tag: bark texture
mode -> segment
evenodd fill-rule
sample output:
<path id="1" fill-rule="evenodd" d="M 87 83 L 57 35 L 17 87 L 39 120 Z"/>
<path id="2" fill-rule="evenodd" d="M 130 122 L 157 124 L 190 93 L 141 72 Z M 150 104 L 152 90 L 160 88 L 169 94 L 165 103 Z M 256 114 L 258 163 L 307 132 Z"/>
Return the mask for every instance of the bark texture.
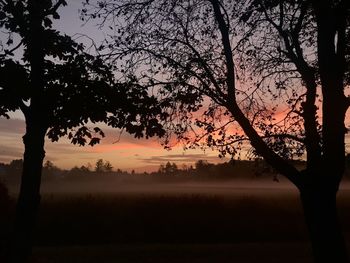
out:
<path id="1" fill-rule="evenodd" d="M 349 262 L 347 254 L 346 243 L 342 233 L 338 218 L 336 200 L 336 191 L 331 191 L 326 188 L 303 189 L 301 192 L 301 197 L 305 218 L 306 224 L 308 228 L 313 251 L 314 262 L 317 263 L 329 262 L 340 263 L 344 263 Z"/>
<path id="2" fill-rule="evenodd" d="M 10 262 L 17 263 L 28 262 L 31 254 L 33 239 L 33 233 L 40 201 L 40 191 L 42 168 L 43 160 L 45 156 L 44 144 L 46 129 L 36 124 L 27 123 L 27 131 L 23 139 L 25 148 L 22 177 L 19 197 L 17 202 L 16 213 L 14 228 L 14 239 L 12 243 L 10 254 Z"/>

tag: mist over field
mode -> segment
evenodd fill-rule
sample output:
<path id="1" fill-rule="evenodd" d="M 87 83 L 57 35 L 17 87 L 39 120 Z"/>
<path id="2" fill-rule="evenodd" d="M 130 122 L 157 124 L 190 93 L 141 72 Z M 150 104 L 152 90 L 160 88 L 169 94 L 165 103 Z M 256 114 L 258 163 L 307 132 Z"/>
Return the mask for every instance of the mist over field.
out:
<path id="1" fill-rule="evenodd" d="M 134 262 L 199 262 L 237 262 L 241 263 L 270 262 L 311 262 L 311 249 L 306 228 L 303 221 L 303 214 L 297 190 L 285 179 L 278 177 L 278 182 L 271 176 L 240 178 L 228 180 L 200 180 L 194 178 L 159 177 L 139 174 L 123 176 L 104 175 L 81 178 L 77 177 L 43 181 L 41 190 L 42 198 L 36 230 L 37 235 L 34 248 L 33 262 L 123 262 L 127 263 Z M 350 232 L 350 183 L 344 180 L 339 195 L 339 209 L 345 235 L 349 245 Z M 9 185 L 10 192 L 14 199 L 17 191 L 16 185 Z M 5 221 L 3 226 L 10 223 Z"/>
<path id="2" fill-rule="evenodd" d="M 298 190 L 286 179 L 260 161 L 236 161 L 232 163 L 211 164 L 205 161 L 199 161 L 192 167 L 181 169 L 171 162 L 160 166 L 158 171 L 150 173 L 138 173 L 112 169 L 108 161 L 97 160 L 95 167 L 75 167 L 70 170 L 62 170 L 49 161 L 44 165 L 41 189 L 41 204 L 37 219 L 36 236 L 32 262 L 37 263 L 60 262 L 81 262 L 85 263 L 106 262 L 137 263 L 141 262 L 178 263 L 189 262 L 193 263 L 226 262 L 250 263 L 273 262 L 312 262 L 312 256 L 307 229 L 303 220 L 303 211 Z M 8 216 L 0 219 L 3 227 L 0 241 L 8 239 L 14 214 L 14 201 L 18 196 L 21 160 L 15 160 L 9 164 L 3 165 L 5 173 L 1 174 L 1 181 L 5 183 L 13 202 L 6 212 Z M 346 240 L 350 245 L 350 188 L 349 171 L 347 170 L 338 195 L 339 212 Z M 304 163 L 298 162 L 299 167 L 303 167 Z"/>
<path id="3" fill-rule="evenodd" d="M 283 177 L 279 178 L 275 182 L 272 177 L 242 179 L 222 180 L 198 180 L 178 178 L 156 178 L 145 175 L 137 175 L 139 176 L 112 177 L 104 177 L 73 179 L 49 181 L 42 181 L 41 194 L 121 194 L 162 194 L 166 195 L 189 194 L 217 195 L 222 196 L 238 195 L 243 194 L 259 195 L 260 193 L 265 192 L 276 195 L 285 193 L 299 195 L 296 187 Z M 350 191 L 350 181 L 344 180 L 340 186 L 340 196 L 343 192 Z M 8 184 L 8 188 L 11 195 L 15 196 L 18 192 L 19 188 L 19 184 Z"/>
<path id="4" fill-rule="evenodd" d="M 41 193 L 44 194 L 127 194 L 162 194 L 166 195 L 189 194 L 218 195 L 233 195 L 249 193 L 253 194 L 257 194 L 262 191 L 279 192 L 286 192 L 297 193 L 295 187 L 286 181 L 276 182 L 265 180 L 254 180 L 208 181 L 202 181 L 172 180 L 162 180 L 150 178 L 113 178 L 109 180 L 107 179 L 72 181 L 44 182 L 42 184 Z M 18 192 L 18 185 L 9 185 L 9 192 L 14 195 Z M 350 186 L 349 184 L 343 185 L 347 190 Z"/>

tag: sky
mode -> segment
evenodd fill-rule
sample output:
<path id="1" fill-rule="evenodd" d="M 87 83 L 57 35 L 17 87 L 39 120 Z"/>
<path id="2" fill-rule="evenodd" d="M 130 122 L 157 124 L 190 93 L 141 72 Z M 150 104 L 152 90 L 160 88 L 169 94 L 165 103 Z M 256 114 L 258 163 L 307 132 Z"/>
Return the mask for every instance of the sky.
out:
<path id="1" fill-rule="evenodd" d="M 129 171 L 134 170 L 138 172 L 148 172 L 157 170 L 161 164 L 168 162 L 175 162 L 180 168 L 183 164 L 188 165 L 192 165 L 199 160 L 206 160 L 212 163 L 223 162 L 229 159 L 218 159 L 218 152 L 208 150 L 205 152 L 199 149 L 195 150 L 188 150 L 184 151 L 181 145 L 175 146 L 170 151 L 164 149 L 156 138 L 152 138 L 148 140 L 143 139 L 139 140 L 125 133 L 120 138 L 118 142 L 119 132 L 108 127 L 103 130 L 107 136 L 103 139 L 99 145 L 92 147 L 88 146 L 82 147 L 70 144 L 68 140 L 63 138 L 58 143 L 52 143 L 47 138 L 45 147 L 46 153 L 46 159 L 51 161 L 60 168 L 69 169 L 75 166 L 80 166 L 90 164 L 93 166 L 98 159 L 102 159 L 110 161 L 115 169 L 120 169 Z M 9 120 L 0 117 L 0 162 L 7 163 L 14 159 L 18 159 L 22 158 L 24 149 L 22 141 L 22 137 L 25 132 L 24 117 L 20 112 L 11 113 L 11 119 Z M 72 36 L 78 34 L 84 34 L 94 39 L 97 43 L 103 39 L 104 33 L 94 25 L 94 21 L 84 24 L 79 18 L 79 10 L 81 7 L 81 0 L 69 0 L 67 6 L 59 9 L 60 19 L 54 21 L 54 27 L 60 31 Z M 347 149 L 349 149 L 349 136 L 347 139 Z"/>
<path id="2" fill-rule="evenodd" d="M 75 166 L 79 166 L 91 164 L 93 167 L 97 159 L 109 160 L 115 169 L 120 169 L 129 171 L 134 170 L 138 172 L 148 172 L 157 170 L 161 164 L 164 164 L 169 161 L 174 162 L 181 168 L 183 164 L 188 165 L 192 165 L 198 160 L 206 160 L 212 163 L 223 162 L 228 160 L 218 158 L 218 152 L 198 150 L 188 150 L 184 151 L 181 145 L 176 146 L 170 151 L 164 149 L 156 138 L 152 138 L 148 140 L 143 139 L 139 140 L 125 133 L 119 139 L 119 132 L 110 128 L 105 128 L 106 138 L 103 139 L 99 145 L 93 147 L 89 146 L 81 147 L 70 144 L 68 140 L 63 138 L 59 142 L 53 143 L 46 139 L 45 149 L 46 151 L 46 159 L 51 161 L 60 168 L 69 169 Z M 0 117 L 0 162 L 9 163 L 11 160 L 23 158 L 24 147 L 22 141 L 22 137 L 25 131 L 24 117 L 20 112 L 10 113 L 12 119 L 7 119 Z M 79 19 L 79 10 L 81 7 L 81 0 L 69 0 L 67 6 L 59 9 L 60 19 L 55 21 L 54 27 L 59 30 L 67 34 L 72 36 L 76 34 L 85 34 L 97 41 L 103 38 L 103 32 L 99 30 L 92 22 L 84 25 Z"/>
<path id="3" fill-rule="evenodd" d="M 119 131 L 109 128 L 105 128 L 106 136 L 99 145 L 93 147 L 89 146 L 82 147 L 70 144 L 68 140 L 64 138 L 59 141 L 54 143 L 47 139 L 45 147 L 46 153 L 46 159 L 51 161 L 60 168 L 69 169 L 75 166 L 80 166 L 90 164 L 94 166 L 96 160 L 101 158 L 110 161 L 115 169 L 120 169 L 129 171 L 134 170 L 138 172 L 148 172 L 157 170 L 160 164 L 165 164 L 167 161 L 174 162 L 181 168 L 183 164 L 192 165 L 199 160 L 207 160 L 212 163 L 228 161 L 224 159 L 217 158 L 217 152 L 197 150 L 188 150 L 184 151 L 180 145 L 169 151 L 164 149 L 156 138 L 152 138 L 148 140 L 144 139 L 139 140 L 134 138 L 124 132 L 117 143 L 119 136 Z M 25 124 L 19 113 L 15 113 L 11 119 L 0 118 L 0 162 L 8 163 L 12 160 L 22 158 L 24 148 L 22 142 L 22 137 L 25 132 Z"/>

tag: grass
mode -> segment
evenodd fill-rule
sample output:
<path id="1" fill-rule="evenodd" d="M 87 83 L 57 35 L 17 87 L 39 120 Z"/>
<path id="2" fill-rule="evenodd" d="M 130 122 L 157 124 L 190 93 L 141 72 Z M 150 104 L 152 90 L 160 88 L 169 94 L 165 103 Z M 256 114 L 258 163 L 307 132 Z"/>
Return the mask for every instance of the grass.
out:
<path id="1" fill-rule="evenodd" d="M 110 263 L 114 262 L 123 263 L 146 263 L 150 262 L 155 263 L 224 263 L 228 262 L 247 263 L 259 263 L 263 262 L 276 263 L 306 263 L 311 262 L 311 258 L 308 245 L 304 243 L 250 243 L 228 244 L 193 244 L 138 244 L 91 246 L 49 247 L 35 248 L 33 262 L 42 263 L 50 262 L 51 263 L 74 263 L 78 262 L 89 263 Z"/>
<path id="2" fill-rule="evenodd" d="M 250 196 L 238 196 L 231 198 L 221 198 L 217 196 L 191 195 L 168 196 L 164 195 L 111 195 L 89 196 L 65 196 L 44 198 L 38 219 L 37 240 L 37 245 L 56 245 L 65 244 L 80 245 L 108 243 L 141 242 L 171 243 L 186 242 L 216 242 L 240 242 L 273 241 L 305 240 L 305 232 L 300 209 L 294 205 L 294 197 L 287 197 L 283 200 L 271 197 L 260 199 Z"/>
<path id="3" fill-rule="evenodd" d="M 224 184 L 220 186 L 208 186 L 198 187 L 186 185 L 150 186 L 126 190 L 121 187 L 118 191 L 106 193 L 67 193 L 61 192 L 43 194 L 36 230 L 35 246 L 32 263 L 61 262 L 119 262 L 182 262 L 248 262 L 311 262 L 307 234 L 297 193 L 287 188 L 271 188 L 253 189 L 239 188 L 235 190 Z M 341 192 L 339 199 L 339 208 L 344 231 L 348 240 L 350 240 L 350 190 Z"/>

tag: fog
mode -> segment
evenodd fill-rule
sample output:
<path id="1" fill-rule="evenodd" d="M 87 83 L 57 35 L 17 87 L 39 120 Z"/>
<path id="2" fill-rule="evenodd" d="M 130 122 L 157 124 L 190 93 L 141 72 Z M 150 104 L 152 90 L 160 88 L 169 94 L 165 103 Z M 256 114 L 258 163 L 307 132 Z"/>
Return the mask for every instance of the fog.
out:
<path id="1" fill-rule="evenodd" d="M 271 178 L 264 178 L 225 180 L 204 180 L 204 181 L 167 178 L 158 178 L 143 176 L 128 176 L 124 177 L 117 177 L 85 179 L 65 180 L 43 181 L 41 187 L 41 193 L 45 195 L 50 194 L 87 194 L 91 195 L 98 194 L 116 194 L 127 195 L 125 194 L 138 195 L 143 194 L 148 195 L 152 194 L 159 195 L 208 195 L 213 196 L 256 195 L 267 194 L 269 195 L 298 194 L 296 187 L 286 179 L 282 177 L 275 181 Z M 10 193 L 13 197 L 17 196 L 19 189 L 19 184 L 7 184 Z M 344 180 L 340 187 L 340 192 L 346 191 L 350 191 L 350 181 Z"/>

